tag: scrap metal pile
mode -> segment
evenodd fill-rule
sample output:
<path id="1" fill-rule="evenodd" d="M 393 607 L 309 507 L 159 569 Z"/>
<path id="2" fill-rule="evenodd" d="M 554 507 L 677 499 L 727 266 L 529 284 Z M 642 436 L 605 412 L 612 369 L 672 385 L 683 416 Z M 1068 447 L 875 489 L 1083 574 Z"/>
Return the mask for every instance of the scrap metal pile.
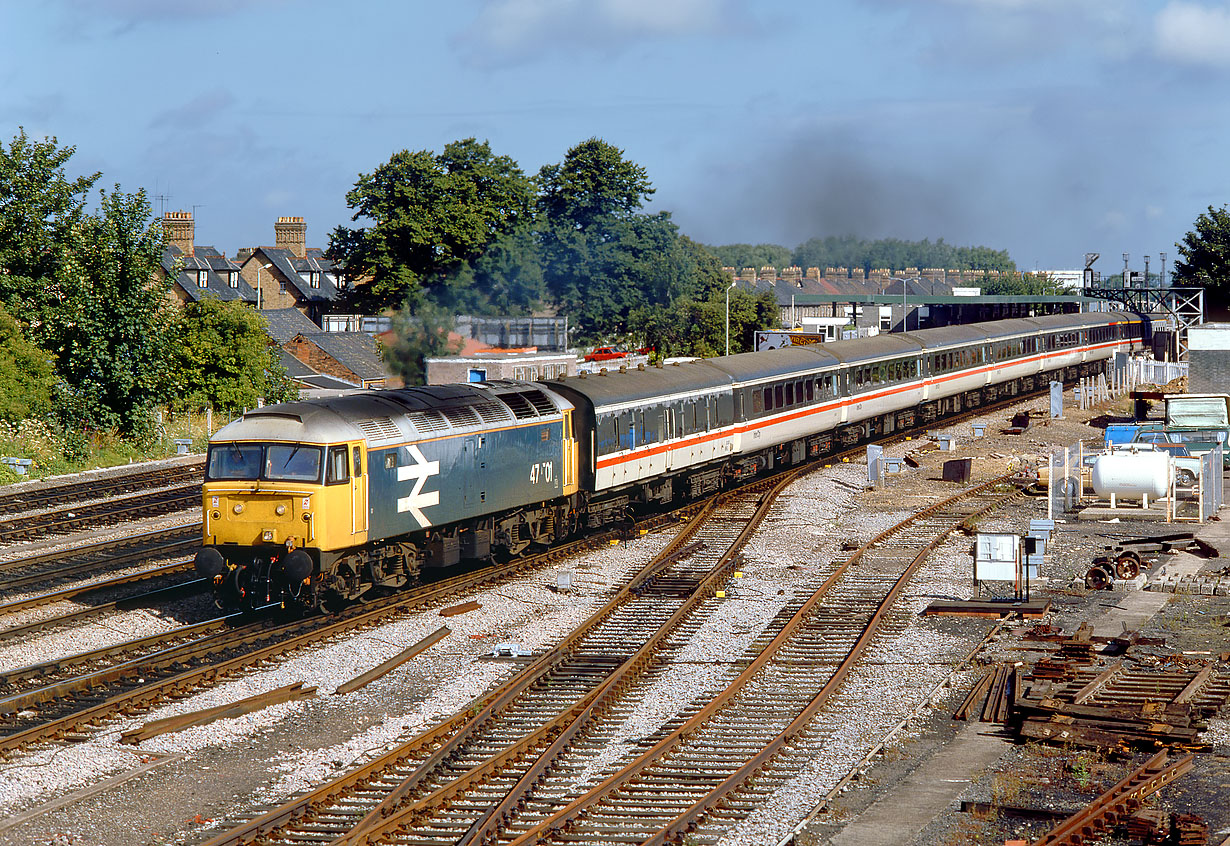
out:
<path id="1" fill-rule="evenodd" d="M 1230 671 L 1219 662 L 1195 661 L 1180 655 L 1133 654 L 1141 647 L 1162 645 L 1162 641 L 1127 632 L 1116 638 L 1095 638 L 1089 625 L 1083 623 L 1074 633 L 1066 634 L 1047 626 L 1038 626 L 1025 633 L 1026 640 L 1041 641 L 1054 655 L 1037 661 L 1032 670 L 1023 674 L 1020 665 L 1000 663 L 990 667 L 953 715 L 957 720 L 974 718 L 1011 725 L 1019 738 L 1111 750 L 1142 750 L 1166 747 L 1203 748 L 1198 735 L 1209 718 L 1230 713 Z M 1118 658 L 1105 664 L 1107 656 Z"/>

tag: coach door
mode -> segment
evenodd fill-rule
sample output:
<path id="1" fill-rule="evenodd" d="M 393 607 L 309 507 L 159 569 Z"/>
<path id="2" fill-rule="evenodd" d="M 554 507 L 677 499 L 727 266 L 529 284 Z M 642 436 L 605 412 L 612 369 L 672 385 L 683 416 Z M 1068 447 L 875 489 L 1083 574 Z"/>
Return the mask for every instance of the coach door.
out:
<path id="1" fill-rule="evenodd" d="M 368 529 L 367 484 L 364 450 L 357 444 L 352 446 L 352 469 L 351 480 L 353 516 L 353 534 L 366 533 Z"/>
<path id="2" fill-rule="evenodd" d="M 578 449 L 573 428 L 573 411 L 566 409 L 563 413 L 563 449 L 562 454 L 563 470 L 562 475 L 563 489 L 562 494 L 566 496 L 576 493 L 578 489 L 577 473 L 578 469 Z"/>

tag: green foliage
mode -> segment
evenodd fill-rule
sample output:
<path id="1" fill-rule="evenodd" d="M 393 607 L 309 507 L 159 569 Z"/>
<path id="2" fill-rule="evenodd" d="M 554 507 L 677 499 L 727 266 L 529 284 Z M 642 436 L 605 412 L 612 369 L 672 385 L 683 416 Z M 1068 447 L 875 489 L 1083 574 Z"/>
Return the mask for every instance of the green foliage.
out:
<path id="1" fill-rule="evenodd" d="M 726 346 L 726 286 L 709 290 L 703 299 L 681 298 L 665 309 L 648 309 L 635 315 L 644 332 L 637 341 L 640 345 L 653 347 L 662 358 L 677 356 L 711 357 L 724 354 Z M 754 350 L 754 332 L 778 325 L 779 311 L 775 297 L 769 292 L 735 288 L 730 290 L 730 354 Z"/>
<path id="2" fill-rule="evenodd" d="M 392 340 L 383 347 L 382 354 L 386 363 L 394 374 L 400 377 L 406 386 L 425 384 L 426 369 L 425 358 L 452 355 L 460 351 L 463 343 L 448 336 L 454 325 L 454 316 L 450 310 L 430 303 L 421 303 L 413 306 L 408 303 L 393 316 L 391 332 Z"/>
<path id="3" fill-rule="evenodd" d="M 241 302 L 208 298 L 187 305 L 177 323 L 175 348 L 177 409 L 198 409 L 211 406 L 223 414 L 235 414 L 243 409 L 257 407 L 259 397 L 271 404 L 297 398 L 297 391 L 286 374 L 275 346 L 270 343 L 265 318 Z"/>
<path id="4" fill-rule="evenodd" d="M 458 313 L 505 315 L 529 315 L 540 305 L 545 294 L 542 268 L 535 235 L 527 226 L 512 232 L 498 236 L 481 256 L 463 266 L 450 281 L 448 288 L 452 293 L 450 306 Z"/>
<path id="5" fill-rule="evenodd" d="M 643 167 L 626 160 L 621 149 L 593 137 L 571 149 L 560 164 L 546 166 L 541 170 L 540 227 L 545 285 L 553 303 L 570 318 L 580 342 L 608 340 L 643 331 L 646 321 L 679 299 L 695 297 L 720 277 L 720 267 L 695 244 L 681 237 L 668 213 L 649 215 L 639 211 L 653 191 Z"/>
<path id="6" fill-rule="evenodd" d="M 442 303 L 454 297 L 448 289 L 466 265 L 479 259 L 493 242 L 522 228 L 532 216 L 533 185 L 511 157 L 493 155 L 489 144 L 471 138 L 448 144 L 438 156 L 430 151 L 398 152 L 371 174 L 362 174 L 346 198 L 355 222 L 363 218 L 372 222 L 367 228 L 338 227 L 331 236 L 328 256 L 342 263 L 346 278 L 351 285 L 351 305 L 376 311 L 425 296 Z"/>
<path id="7" fill-rule="evenodd" d="M 940 240 L 906 241 L 897 239 L 863 240 L 850 235 L 808 239 L 794 251 L 791 263 L 801 267 L 834 267 L 861 268 L 865 271 L 881 268 L 902 270 L 908 267 L 954 269 L 1015 270 L 1015 265 L 1006 251 L 999 251 L 984 247 L 955 247 Z"/>
<path id="8" fill-rule="evenodd" d="M 707 249 L 717 258 L 721 265 L 739 268 L 759 268 L 768 265 L 778 268 L 792 266 L 793 256 L 791 249 L 775 244 L 733 244 L 720 246 L 708 246 Z"/>
<path id="9" fill-rule="evenodd" d="M 1224 205 L 1218 210 L 1211 206 L 1197 217 L 1193 231 L 1189 231 L 1177 245 L 1178 257 L 1174 263 L 1171 281 L 1172 287 L 1202 287 L 1206 289 L 1206 304 L 1221 312 L 1226 310 L 1225 304 L 1230 296 L 1230 213 Z"/>
<path id="10" fill-rule="evenodd" d="M 151 209 L 143 191 L 127 195 L 117 189 L 113 192 L 101 192 L 98 213 L 84 216 L 69 236 L 71 249 L 56 274 L 63 296 L 58 303 L 46 305 L 47 322 L 39 327 L 42 345 L 55 354 L 62 392 L 62 413 L 71 425 L 116 429 L 129 437 L 149 434 L 152 408 L 161 401 L 168 381 L 167 358 L 170 322 L 165 284 L 154 283 L 164 242 L 159 228 L 151 223 Z"/>
<path id="11" fill-rule="evenodd" d="M 59 271 L 74 240 L 75 230 L 84 217 L 85 198 L 99 174 L 69 179 L 64 168 L 75 151 L 74 147 L 59 147 L 55 137 L 33 142 L 22 128 L 7 149 L 0 143 L 0 299 L 13 315 L 25 322 L 38 324 L 47 320 L 46 310 L 53 307 L 64 296 Z"/>
<path id="12" fill-rule="evenodd" d="M 55 383 L 54 371 L 49 355 L 26 339 L 19 324 L 4 307 L 0 305 L 0 420 L 16 422 L 32 416 L 42 416 L 50 411 Z"/>
<path id="13" fill-rule="evenodd" d="M 1014 274 L 998 278 L 988 279 L 980 285 L 982 293 L 988 295 L 1002 295 L 1043 296 L 1060 295 L 1067 292 L 1054 278 L 1045 273 L 1028 273 L 1020 275 Z"/>

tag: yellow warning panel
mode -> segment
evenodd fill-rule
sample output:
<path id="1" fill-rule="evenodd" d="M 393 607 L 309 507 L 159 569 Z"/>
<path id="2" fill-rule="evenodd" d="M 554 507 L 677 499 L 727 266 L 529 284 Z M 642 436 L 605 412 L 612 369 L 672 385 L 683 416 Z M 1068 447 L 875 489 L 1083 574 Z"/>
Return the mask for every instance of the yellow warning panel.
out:
<path id="1" fill-rule="evenodd" d="M 725 598 L 726 594 L 724 590 L 719 590 L 717 591 L 716 592 L 716 597 L 719 598 Z"/>

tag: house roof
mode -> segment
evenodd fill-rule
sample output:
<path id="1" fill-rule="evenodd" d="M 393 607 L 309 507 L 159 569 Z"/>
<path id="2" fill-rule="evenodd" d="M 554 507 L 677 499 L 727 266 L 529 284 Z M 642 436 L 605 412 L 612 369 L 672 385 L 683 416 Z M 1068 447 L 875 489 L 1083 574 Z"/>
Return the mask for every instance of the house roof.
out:
<path id="1" fill-rule="evenodd" d="M 327 302 L 336 298 L 338 291 L 333 262 L 319 257 L 319 250 L 309 250 L 306 258 L 298 258 L 291 250 L 267 247 L 258 247 L 254 253 L 259 252 L 275 267 L 282 279 L 295 288 L 302 299 L 320 302 Z M 317 274 L 318 287 L 313 287 L 310 279 L 313 273 Z"/>
<path id="2" fill-rule="evenodd" d="M 321 328 L 305 315 L 299 309 L 291 307 L 282 309 L 262 309 L 259 313 L 266 319 L 268 335 L 279 345 L 284 344 L 299 334 L 309 334 L 320 332 Z"/>
<path id="3" fill-rule="evenodd" d="M 307 378 L 321 375 L 307 365 L 283 349 L 278 350 L 280 360 L 288 376 L 292 379 L 302 381 Z"/>
<path id="4" fill-rule="evenodd" d="M 312 333 L 299 333 L 295 336 L 315 345 L 325 353 L 364 380 L 387 379 L 391 374 L 382 359 L 374 336 L 361 332 L 332 333 L 319 331 Z"/>
<path id="5" fill-rule="evenodd" d="M 172 245 L 164 249 L 161 266 L 174 285 L 193 301 L 209 298 L 255 302 L 256 293 L 239 274 L 239 266 L 222 256 L 213 247 L 194 247 L 194 255 L 185 255 L 179 247 Z M 231 286 L 228 275 L 233 272 L 236 283 L 235 287 Z M 205 286 L 200 285 L 200 273 L 205 273 Z M 180 269 L 176 272 L 177 262 Z"/>

